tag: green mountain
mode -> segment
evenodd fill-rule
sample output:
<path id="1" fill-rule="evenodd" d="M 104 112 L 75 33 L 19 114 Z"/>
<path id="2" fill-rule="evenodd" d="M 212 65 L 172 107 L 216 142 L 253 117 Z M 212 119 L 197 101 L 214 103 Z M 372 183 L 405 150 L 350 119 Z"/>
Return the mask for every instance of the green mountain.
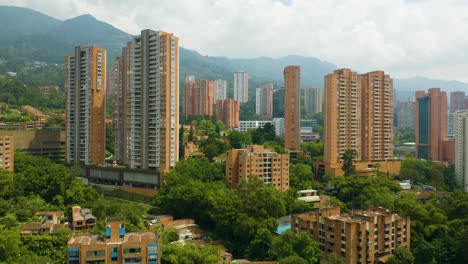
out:
<path id="1" fill-rule="evenodd" d="M 0 6 L 0 33 L 2 37 L 0 43 L 0 59 L 30 61 L 41 61 L 62 64 L 64 55 L 73 53 L 73 48 L 78 45 L 97 45 L 106 48 L 109 61 L 120 55 L 121 48 L 131 39 L 131 35 L 118 29 L 107 23 L 98 20 L 90 15 L 83 15 L 63 21 L 58 20 L 30 9 L 10 6 Z M 283 83 L 283 68 L 288 65 L 301 65 L 301 80 L 303 88 L 310 86 L 323 87 L 323 76 L 331 72 L 339 66 L 311 57 L 295 56 L 289 56 L 278 58 L 261 57 L 248 59 L 231 59 L 226 57 L 204 56 L 195 51 L 181 47 L 179 55 L 180 75 L 181 83 L 189 75 L 195 75 L 197 79 L 226 79 L 232 94 L 233 72 L 237 70 L 248 70 L 250 77 L 250 87 L 255 88 L 262 80 L 274 83 L 276 87 Z M 405 98 L 414 94 L 414 90 L 426 89 L 432 87 L 440 87 L 447 91 L 468 89 L 468 84 L 460 82 L 436 80 L 420 77 L 407 79 L 395 80 L 395 87 L 398 97 Z M 255 89 L 250 89 L 251 94 L 254 98 Z"/>
<path id="2" fill-rule="evenodd" d="M 17 7 L 9 6 L 0 6 L 0 30 L 1 34 L 0 43 L 4 43 L 10 41 L 19 37 L 31 34 L 47 32 L 49 30 L 55 27 L 61 23 L 61 21 L 28 8 Z"/>

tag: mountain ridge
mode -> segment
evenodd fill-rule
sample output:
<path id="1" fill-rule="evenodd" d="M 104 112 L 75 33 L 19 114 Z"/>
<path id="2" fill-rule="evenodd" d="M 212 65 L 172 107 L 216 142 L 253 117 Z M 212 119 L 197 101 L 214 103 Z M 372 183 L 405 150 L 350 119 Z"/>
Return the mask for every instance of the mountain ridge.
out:
<path id="1" fill-rule="evenodd" d="M 97 45 L 106 48 L 111 66 L 113 59 L 118 56 L 127 41 L 131 40 L 131 35 L 89 14 L 85 14 L 62 21 L 28 8 L 5 6 L 0 6 L 0 35 L 9 36 L 6 40 L 0 43 L 0 58 L 18 56 L 24 59 L 50 62 L 55 63 L 63 63 L 63 56 L 72 53 L 75 46 L 82 45 Z M 315 57 L 310 57 L 299 55 L 289 55 L 276 58 L 261 56 L 254 58 L 231 58 L 223 56 L 216 56 L 202 55 L 197 51 L 180 47 L 179 59 L 180 63 L 180 80 L 182 81 L 186 75 L 195 75 L 197 79 L 227 79 L 229 84 L 229 89 L 232 89 L 233 71 L 240 70 L 248 70 L 251 78 L 251 87 L 255 88 L 258 83 L 264 81 L 272 82 L 279 87 L 283 81 L 283 68 L 288 65 L 301 65 L 301 82 L 303 88 L 311 86 L 323 88 L 323 76 L 341 67 Z M 431 79 L 426 77 L 413 77 L 404 79 L 394 79 L 394 88 L 403 92 L 398 94 L 413 93 L 417 90 L 426 90 L 432 87 L 440 87 L 447 91 L 468 90 L 468 84 L 463 82 Z M 13 15 L 1 15 L 8 13 Z M 254 93 L 254 89 L 249 89 Z"/>

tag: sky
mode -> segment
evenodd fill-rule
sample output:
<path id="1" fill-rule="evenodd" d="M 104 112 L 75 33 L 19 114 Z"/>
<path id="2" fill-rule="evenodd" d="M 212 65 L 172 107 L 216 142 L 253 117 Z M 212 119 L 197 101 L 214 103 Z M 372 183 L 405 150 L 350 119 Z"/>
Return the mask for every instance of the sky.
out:
<path id="1" fill-rule="evenodd" d="M 309 56 L 360 72 L 383 70 L 393 77 L 402 78 L 417 76 L 468 82 L 468 0 L 131 0 L 0 0 L 0 5 L 10 5 L 28 7 L 53 17 L 63 20 L 84 14 L 89 14 L 122 30 L 134 35 L 147 28 L 175 33 L 179 37 L 181 46 L 197 51 L 204 55 L 238 58 L 248 58 L 266 56 L 275 58 L 288 55 Z"/>

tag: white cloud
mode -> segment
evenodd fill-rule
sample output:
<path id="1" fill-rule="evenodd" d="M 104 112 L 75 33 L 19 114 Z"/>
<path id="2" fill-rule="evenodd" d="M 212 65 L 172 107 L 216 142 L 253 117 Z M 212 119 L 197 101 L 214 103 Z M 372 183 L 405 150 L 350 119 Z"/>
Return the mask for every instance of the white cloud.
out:
<path id="1" fill-rule="evenodd" d="M 468 81 L 468 54 L 465 50 L 468 46 L 468 1 L 464 0 L 319 0 L 155 0 L 135 0 L 131 2 L 123 0 L 0 0 L 0 4 L 26 6 L 60 19 L 66 19 L 82 14 L 88 13 L 121 29 L 132 34 L 137 34 L 141 29 L 148 28 L 173 32 L 179 36 L 182 46 L 199 51 L 203 54 L 233 57 L 281 56 L 292 54 L 311 56 L 360 71 L 383 69 L 395 77 L 421 75 L 437 78 Z"/>

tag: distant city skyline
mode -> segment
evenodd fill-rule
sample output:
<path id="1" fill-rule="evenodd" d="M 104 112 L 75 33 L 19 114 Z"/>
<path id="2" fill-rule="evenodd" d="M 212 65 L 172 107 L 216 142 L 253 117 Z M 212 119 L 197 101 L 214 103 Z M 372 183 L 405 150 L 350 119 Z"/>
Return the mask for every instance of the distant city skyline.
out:
<path id="1" fill-rule="evenodd" d="M 383 70 L 398 78 L 418 76 L 448 80 L 468 81 L 465 71 L 468 67 L 468 54 L 463 50 L 468 44 L 468 36 L 459 33 L 459 29 L 468 28 L 468 2 L 453 0 L 442 1 L 434 0 L 420 0 L 376 1 L 372 0 L 348 1 L 270 0 L 248 1 L 250 0 L 228 1 L 198 0 L 190 3 L 180 0 L 160 0 L 157 5 L 148 0 L 138 0 L 131 2 L 119 0 L 85 1 L 73 0 L 51 1 L 37 0 L 0 0 L 0 5 L 24 6 L 62 20 L 85 14 L 89 14 L 118 28 L 133 35 L 138 35 L 141 29 L 156 28 L 176 34 L 182 39 L 181 46 L 195 50 L 205 55 L 238 58 L 248 58 L 264 56 L 277 57 L 289 55 L 299 55 L 315 57 L 343 67 L 355 68 L 360 72 Z M 288 41 L 284 41 L 284 35 L 288 35 Z M 243 39 L 241 46 L 238 39 Z"/>

